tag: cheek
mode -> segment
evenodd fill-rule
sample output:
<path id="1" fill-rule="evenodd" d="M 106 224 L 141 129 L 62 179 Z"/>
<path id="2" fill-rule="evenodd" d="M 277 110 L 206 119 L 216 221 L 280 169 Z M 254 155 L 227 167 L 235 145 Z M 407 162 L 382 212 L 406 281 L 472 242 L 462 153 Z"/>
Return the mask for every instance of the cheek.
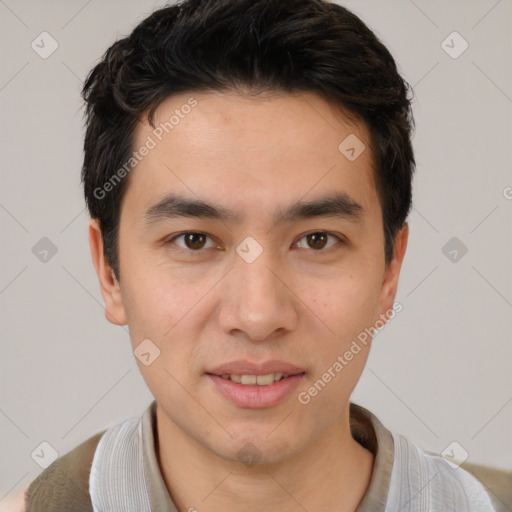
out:
<path id="1" fill-rule="evenodd" d="M 300 294 L 306 304 L 324 326 L 330 338 L 336 340 L 336 345 L 339 349 L 367 327 L 371 326 L 375 320 L 378 311 L 380 290 L 377 278 L 368 274 L 357 275 L 356 273 L 350 273 L 338 280 L 334 279 L 315 284 L 311 282 L 302 286 Z"/>
<path id="2" fill-rule="evenodd" d="M 373 325 L 378 305 L 378 294 L 375 287 L 352 278 L 341 285 L 324 288 L 321 295 L 310 290 L 307 304 L 320 320 L 316 329 L 318 334 L 311 336 L 310 355 L 315 358 L 314 369 L 301 396 L 299 402 L 320 411 L 319 415 L 335 417 L 340 411 L 332 404 L 343 404 L 348 401 L 362 373 L 368 357 L 372 339 L 368 328 Z"/>
<path id="3" fill-rule="evenodd" d="M 215 283 L 214 279 L 207 276 L 196 276 L 193 280 L 189 274 L 185 275 L 178 269 L 165 269 L 158 265 L 151 265 L 146 261 L 138 261 L 134 257 L 125 259 L 125 268 L 132 269 L 128 274 L 122 286 L 124 304 L 132 335 L 154 338 L 162 340 L 172 335 L 172 333 L 181 323 L 197 306 L 201 301 L 206 293 Z"/>
<path id="4" fill-rule="evenodd" d="M 202 295 L 197 290 L 194 294 L 185 284 L 181 287 L 159 278 L 147 274 L 143 277 L 134 275 L 125 281 L 123 297 L 129 326 L 131 344 L 137 364 L 143 378 L 154 397 L 163 403 L 170 400 L 173 404 L 180 403 L 183 408 L 186 402 L 180 383 L 187 382 L 193 372 L 191 365 L 193 359 L 192 354 L 194 342 L 197 338 L 195 334 L 198 325 L 194 316 L 194 305 L 200 301 Z M 150 363 L 146 365 L 146 361 L 140 355 L 149 352 Z"/>
<path id="5" fill-rule="evenodd" d="M 146 366 L 138 359 L 137 363 L 149 388 L 155 393 L 163 387 L 168 393 L 179 392 L 179 386 L 171 377 L 176 377 L 178 382 L 184 382 L 197 373 L 195 361 L 200 360 L 193 354 L 208 317 L 204 309 L 208 302 L 208 291 L 216 282 L 206 277 L 201 280 L 181 279 L 176 277 L 176 272 L 163 272 L 141 265 L 145 275 L 135 272 L 123 283 L 123 298 L 129 326 L 132 348 L 136 356 L 139 344 L 148 339 L 157 346 L 158 356 L 150 366 Z"/>

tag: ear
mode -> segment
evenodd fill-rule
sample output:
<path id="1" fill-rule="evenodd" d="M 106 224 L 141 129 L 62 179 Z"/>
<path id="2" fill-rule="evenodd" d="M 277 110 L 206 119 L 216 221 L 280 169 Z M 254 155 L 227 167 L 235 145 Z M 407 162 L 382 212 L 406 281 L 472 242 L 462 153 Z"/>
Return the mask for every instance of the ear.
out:
<path id="1" fill-rule="evenodd" d="M 93 262 L 99 281 L 101 293 L 105 304 L 105 316 L 108 321 L 116 325 L 126 325 L 127 321 L 121 294 L 120 286 L 116 278 L 113 270 L 108 264 L 104 252 L 103 240 L 100 226 L 96 219 L 91 219 L 89 225 L 89 240 Z"/>
<path id="2" fill-rule="evenodd" d="M 382 284 L 380 301 L 378 313 L 387 318 L 386 312 L 392 310 L 398 286 L 399 276 L 407 245 L 409 231 L 407 223 L 404 224 L 398 232 L 395 238 L 394 251 L 393 258 L 386 268 Z"/>

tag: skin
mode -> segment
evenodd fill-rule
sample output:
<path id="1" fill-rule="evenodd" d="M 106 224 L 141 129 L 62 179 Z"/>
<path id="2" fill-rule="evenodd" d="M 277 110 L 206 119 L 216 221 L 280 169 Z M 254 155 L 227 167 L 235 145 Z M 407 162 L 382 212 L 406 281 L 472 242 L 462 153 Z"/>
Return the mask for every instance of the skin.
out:
<path id="1" fill-rule="evenodd" d="M 110 323 L 128 324 L 133 349 L 149 338 L 162 352 L 149 366 L 136 362 L 157 403 L 158 456 L 165 482 L 179 510 L 222 511 L 243 507 L 246 511 L 330 510 L 355 511 L 371 478 L 373 455 L 352 438 L 349 427 L 349 398 L 366 364 L 370 342 L 306 406 L 298 402 L 297 393 L 308 390 L 349 347 L 358 334 L 392 309 L 408 236 L 406 223 L 396 236 L 394 259 L 385 265 L 382 214 L 374 180 L 369 137 L 366 127 L 314 93 L 277 93 L 251 98 L 237 93 L 185 93 L 168 98 L 156 111 L 155 125 L 166 120 L 193 95 L 199 103 L 133 170 L 121 208 L 119 235 L 120 283 L 105 260 L 100 229 L 95 219 L 90 222 L 90 246 Z M 306 373 L 298 389 L 275 407 L 255 410 L 237 407 L 218 392 L 204 373 L 210 368 L 236 359 L 256 361 L 279 359 L 303 368 Z M 273 213 L 300 200 L 313 200 L 333 191 L 343 191 L 363 207 L 360 222 L 328 217 L 273 223 Z M 241 222 L 233 223 L 210 219 L 168 218 L 148 225 L 143 214 L 170 192 L 228 207 L 241 215 Z M 236 247 L 249 235 L 258 241 L 264 252 L 250 265 L 236 253 Z M 338 149 L 339 143 L 354 133 L 368 148 L 352 163 Z M 182 238 L 166 244 L 172 235 L 196 230 L 208 234 L 204 248 L 194 252 Z M 239 451 L 248 441 L 257 447 L 260 460 L 250 467 L 240 462 Z M 305 234 L 331 232 L 347 242 L 329 236 L 326 247 L 317 250 Z M 134 145 L 138 149 L 154 129 L 144 119 L 136 129 Z"/>
<path id="2" fill-rule="evenodd" d="M 25 494 L 28 487 L 24 487 L 11 492 L 8 496 L 0 500 L 0 512 L 25 512 L 27 503 Z"/>

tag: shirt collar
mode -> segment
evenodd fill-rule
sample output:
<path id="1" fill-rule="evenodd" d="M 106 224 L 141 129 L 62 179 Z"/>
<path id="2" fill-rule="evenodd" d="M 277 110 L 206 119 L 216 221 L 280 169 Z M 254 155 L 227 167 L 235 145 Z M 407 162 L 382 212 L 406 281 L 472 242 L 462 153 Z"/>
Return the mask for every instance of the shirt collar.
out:
<path id="1" fill-rule="evenodd" d="M 370 482 L 356 512 L 381 512 L 385 510 L 389 491 L 394 457 L 394 443 L 392 435 L 370 411 L 353 403 L 350 406 L 350 425 L 353 438 L 374 454 L 374 462 Z"/>
<path id="2" fill-rule="evenodd" d="M 385 510 L 390 484 L 394 455 L 394 444 L 392 435 L 370 411 L 358 405 L 350 403 L 350 426 L 352 435 L 355 440 L 374 454 L 374 464 L 369 485 L 358 507 L 355 512 L 381 512 Z M 158 458 L 158 438 L 156 426 L 156 401 L 153 401 L 145 411 L 142 417 L 142 428 L 143 454 L 145 478 L 151 505 L 151 510 L 155 512 L 179 512 L 172 500 L 162 475 Z"/>

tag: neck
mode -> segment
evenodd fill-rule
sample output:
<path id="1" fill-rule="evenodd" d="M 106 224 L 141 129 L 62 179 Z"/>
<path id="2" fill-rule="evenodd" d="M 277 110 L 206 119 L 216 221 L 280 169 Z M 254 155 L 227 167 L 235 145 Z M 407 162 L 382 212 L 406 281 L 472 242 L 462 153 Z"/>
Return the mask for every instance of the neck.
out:
<path id="1" fill-rule="evenodd" d="M 354 512 L 365 493 L 371 478 L 373 463 L 373 454 L 354 440 L 350 434 L 348 404 L 346 410 L 329 430 L 299 453 L 275 463 L 247 466 L 240 462 L 220 457 L 185 433 L 157 407 L 157 425 L 159 444 L 159 460 L 165 483 L 174 502 L 180 512 L 213 512 L 231 510 L 239 507 L 246 512 L 253 512 L 265 510 L 269 512 L 305 510 L 309 512 L 332 510 L 343 512 Z"/>

